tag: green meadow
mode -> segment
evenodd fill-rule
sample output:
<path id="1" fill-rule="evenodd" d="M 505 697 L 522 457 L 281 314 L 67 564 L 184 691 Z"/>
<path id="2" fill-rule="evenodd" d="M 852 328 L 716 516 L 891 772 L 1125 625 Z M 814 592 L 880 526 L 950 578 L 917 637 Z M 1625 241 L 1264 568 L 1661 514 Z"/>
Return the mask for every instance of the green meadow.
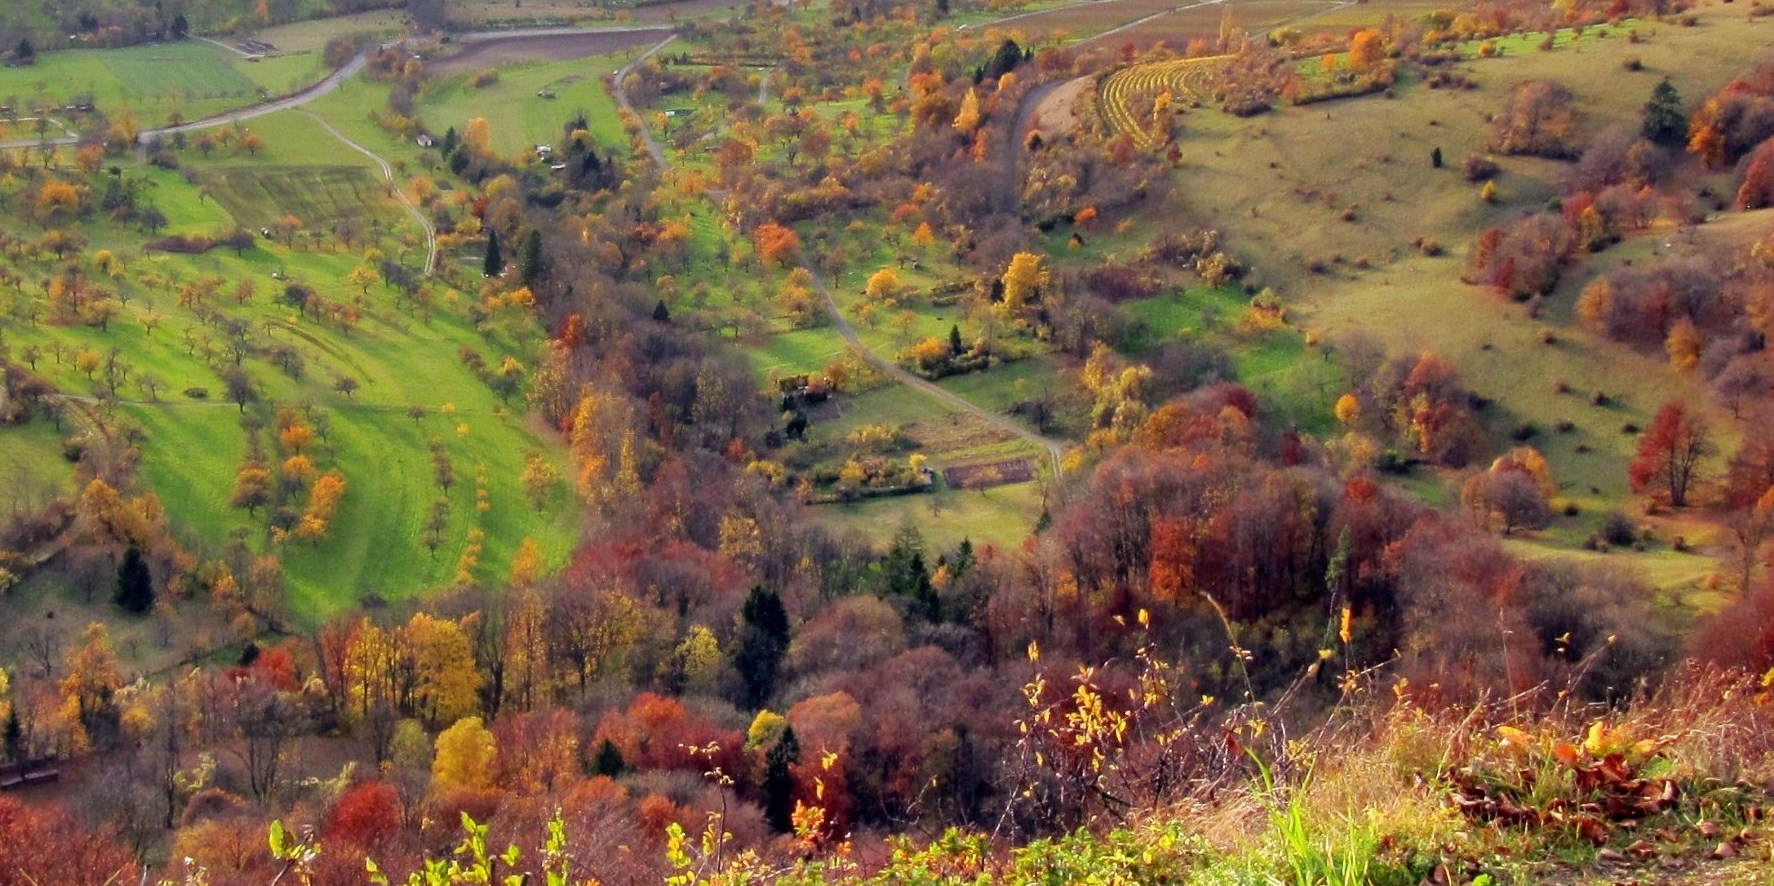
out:
<path id="1" fill-rule="evenodd" d="M 141 251 L 142 233 L 98 220 L 79 225 L 95 250 L 110 249 L 122 260 L 112 284 L 128 299 L 107 328 L 8 323 L 7 340 L 15 354 L 30 346 L 41 354 L 36 369 L 67 395 L 97 398 L 91 406 L 138 430 L 141 488 L 162 498 L 177 536 L 196 551 L 215 557 L 233 532 L 244 530 L 251 546 L 283 559 L 291 613 L 304 624 L 367 599 L 397 600 L 455 582 L 473 530 L 486 534 L 468 576 L 489 584 L 503 579 L 523 538 L 536 540 L 549 567 L 560 565 L 578 539 L 579 519 L 567 489 L 558 482 L 538 512 L 519 480 L 528 453 L 559 463 L 558 446 L 525 417 L 522 402 L 505 403 L 457 358 L 465 348 L 480 351 L 494 364 L 508 354 L 530 367 L 537 337 L 529 319 L 508 311 L 477 331 L 464 318 L 468 300 L 441 280 L 435 311 L 422 312 L 379 281 L 356 285 L 346 280 L 372 244 L 411 267 L 423 261 L 411 223 L 355 151 L 333 153 L 336 141 L 304 114 L 288 113 L 262 119 L 268 148 L 257 156 L 194 158 L 196 186 L 172 172 L 131 166 L 122 175 L 141 178 L 144 197 L 169 217 L 168 231 L 195 235 L 257 225 L 289 213 L 304 217 L 306 232 L 291 245 L 262 237 L 239 254 L 222 247 L 197 256 Z M 348 489 L 325 539 L 273 541 L 264 509 L 256 515 L 229 506 L 235 470 L 246 453 L 245 414 L 267 419 L 286 406 L 325 430 L 306 452 L 319 470 L 339 469 Z M 217 370 L 226 365 L 224 324 L 205 324 L 177 299 L 180 286 L 202 276 L 226 281 L 208 305 L 226 321 L 239 323 L 260 355 L 282 348 L 294 353 L 294 371 L 258 355 L 244 361 L 261 400 L 244 411 L 228 399 Z M 60 436 L 42 421 L 0 431 L 0 472 L 43 466 L 34 476 L 67 477 Z M 304 282 L 329 302 L 354 304 L 362 319 L 350 328 L 296 309 L 278 299 L 289 282 Z M 114 350 L 134 369 L 109 407 L 101 377 L 78 370 L 74 356 Z M 424 542 L 433 501 L 448 499 L 449 517 L 434 551 Z M 446 492 L 435 479 L 431 446 L 447 451 L 456 477 Z M 360 220 L 360 239 L 348 248 L 331 228 L 347 212 Z M 0 297 L 12 305 L 41 298 L 41 289 L 24 289 Z M 238 303 L 233 288 L 245 280 L 255 289 L 250 303 Z M 18 258 L 15 270 L 35 278 L 37 259 Z M 348 394 L 335 388 L 342 377 L 359 384 Z M 304 155 L 326 166 L 285 164 Z M 77 419 L 64 423 L 70 435 L 81 428 Z"/>

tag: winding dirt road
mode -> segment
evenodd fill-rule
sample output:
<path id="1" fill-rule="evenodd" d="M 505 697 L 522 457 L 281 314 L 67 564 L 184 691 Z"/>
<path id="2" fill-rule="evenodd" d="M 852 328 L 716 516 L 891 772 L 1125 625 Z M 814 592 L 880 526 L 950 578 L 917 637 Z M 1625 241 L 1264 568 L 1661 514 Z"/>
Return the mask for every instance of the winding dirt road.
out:
<path id="1" fill-rule="evenodd" d="M 369 149 L 345 136 L 324 119 L 304 109 L 303 113 L 341 142 L 367 156 L 378 165 L 393 194 L 397 197 L 409 214 L 420 226 L 426 236 L 427 256 L 423 271 L 423 276 L 431 276 L 435 269 L 438 248 L 435 229 L 432 223 L 410 199 L 395 178 L 390 163 Z"/>
<path id="2" fill-rule="evenodd" d="M 1005 415 L 983 408 L 936 384 L 912 374 L 887 357 L 869 348 L 861 339 L 852 323 L 844 316 L 823 276 L 806 261 L 800 260 L 798 265 L 809 273 L 814 288 L 819 294 L 834 327 L 845 341 L 879 371 L 895 381 L 930 398 L 975 417 L 1039 447 L 1047 453 L 1055 478 L 1062 474 L 1064 444 L 1035 432 Z M 645 124 L 645 118 L 635 110 L 624 88 L 624 80 L 633 69 L 664 48 L 675 38 L 666 38 L 614 73 L 613 93 L 620 108 L 634 115 L 643 147 L 661 171 L 667 168 L 666 155 Z M 724 201 L 724 192 L 709 190 L 707 196 L 718 203 Z"/>

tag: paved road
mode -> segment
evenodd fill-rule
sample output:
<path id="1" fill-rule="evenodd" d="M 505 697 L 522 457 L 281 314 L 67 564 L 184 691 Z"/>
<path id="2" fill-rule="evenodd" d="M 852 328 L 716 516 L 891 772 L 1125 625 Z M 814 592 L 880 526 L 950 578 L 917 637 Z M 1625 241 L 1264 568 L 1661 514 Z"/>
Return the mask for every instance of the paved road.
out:
<path id="1" fill-rule="evenodd" d="M 194 131 L 232 124 L 301 106 L 332 92 L 364 68 L 367 62 L 367 54 L 360 54 L 318 83 L 289 96 L 179 125 L 141 130 L 140 138 L 143 142 L 173 133 Z M 60 137 L 51 139 L 19 139 L 0 142 L 0 148 L 11 148 L 72 145 L 79 141 L 74 137 Z"/>
<path id="2" fill-rule="evenodd" d="M 662 148 L 652 135 L 644 120 L 629 99 L 624 84 L 626 77 L 636 67 L 659 52 L 676 39 L 674 34 L 662 40 L 612 74 L 613 86 L 612 91 L 621 109 L 633 115 L 637 122 L 637 129 L 644 147 L 656 166 L 663 170 L 669 166 Z"/>
<path id="3" fill-rule="evenodd" d="M 606 27 L 563 27 L 467 32 L 449 35 L 451 40 L 458 43 L 482 42 L 514 38 L 581 35 L 607 33 L 675 32 L 675 26 L 658 24 L 643 24 Z"/>
<path id="4" fill-rule="evenodd" d="M 1033 431 L 1007 416 L 981 407 L 942 387 L 909 372 L 890 359 L 874 351 L 863 342 L 852 323 L 844 316 L 823 276 L 804 259 L 799 265 L 809 274 L 815 290 L 820 294 L 827 312 L 840 336 L 878 370 L 895 381 L 957 410 L 969 414 L 1042 448 L 1049 456 L 1054 477 L 1058 477 L 1062 470 L 1063 444 Z M 665 47 L 674 38 L 667 38 L 617 71 L 613 91 L 619 106 L 635 115 L 642 143 L 654 163 L 662 170 L 668 168 L 664 152 L 647 127 L 645 119 L 635 110 L 622 83 L 632 69 Z M 709 190 L 706 195 L 718 204 L 724 202 L 725 192 Z"/>

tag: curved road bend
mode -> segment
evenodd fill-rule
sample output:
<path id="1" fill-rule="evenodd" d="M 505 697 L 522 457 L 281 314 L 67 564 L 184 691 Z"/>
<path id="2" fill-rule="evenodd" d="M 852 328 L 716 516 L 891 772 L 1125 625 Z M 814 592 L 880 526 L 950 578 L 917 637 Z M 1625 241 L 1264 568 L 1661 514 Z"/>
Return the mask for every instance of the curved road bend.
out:
<path id="1" fill-rule="evenodd" d="M 392 191 L 412 218 L 417 222 L 425 234 L 427 249 L 427 256 L 422 275 L 431 276 L 434 272 L 437 253 L 436 231 L 431 222 L 408 197 L 394 176 L 391 166 L 386 160 L 369 149 L 345 136 L 324 119 L 304 109 L 303 113 L 344 144 L 364 154 L 377 164 L 385 179 L 391 186 Z"/>
<path id="2" fill-rule="evenodd" d="M 174 133 L 193 131 L 230 124 L 298 107 L 334 91 L 347 80 L 363 69 L 367 62 L 367 55 L 361 53 L 319 82 L 289 96 L 179 125 L 141 130 L 138 138 L 145 140 Z M 58 137 L 49 139 L 20 139 L 0 141 L 0 148 L 26 148 L 44 146 L 66 146 L 78 143 L 77 137 Z"/>

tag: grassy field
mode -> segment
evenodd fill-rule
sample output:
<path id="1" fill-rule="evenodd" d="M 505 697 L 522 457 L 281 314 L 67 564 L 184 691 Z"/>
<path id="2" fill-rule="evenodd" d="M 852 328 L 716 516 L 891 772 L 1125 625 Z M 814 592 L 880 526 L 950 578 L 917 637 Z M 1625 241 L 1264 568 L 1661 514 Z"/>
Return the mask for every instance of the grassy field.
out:
<path id="1" fill-rule="evenodd" d="M 28 510 L 43 503 L 46 496 L 68 491 L 73 473 L 72 467 L 62 456 L 62 437 L 48 421 L 35 421 L 27 424 L 0 427 L 0 491 L 0 508 Z M 71 430 L 75 425 L 67 421 L 63 426 Z"/>
<path id="2" fill-rule="evenodd" d="M 761 380 L 767 383 L 776 378 L 821 371 L 832 361 L 847 353 L 848 346 L 836 330 L 828 326 L 782 331 L 769 335 L 754 343 L 748 342 L 745 350 L 759 374 Z"/>
<path id="3" fill-rule="evenodd" d="M 1522 306 L 1460 281 L 1465 250 L 1482 228 L 1546 204 L 1565 166 L 1533 158 L 1501 158 L 1500 205 L 1487 205 L 1457 171 L 1461 158 L 1486 152 L 1492 133 L 1487 120 L 1511 83 L 1542 77 L 1557 78 L 1575 93 L 1585 135 L 1618 120 L 1633 125 L 1653 85 L 1667 73 L 1687 98 L 1709 93 L 1747 62 L 1737 49 L 1752 37 L 1740 16 L 1709 8 L 1694 29 L 1654 23 L 1638 27 L 1640 42 L 1591 34 L 1552 51 L 1522 49 L 1468 64 L 1480 90 L 1430 90 L 1416 82 L 1401 83 L 1395 99 L 1375 96 L 1270 112 L 1243 120 L 1208 111 L 1184 116 L 1183 161 L 1178 180 L 1190 218 L 1222 230 L 1233 249 L 1256 265 L 1259 282 L 1279 289 L 1295 325 L 1333 343 L 1349 336 L 1368 337 L 1395 355 L 1433 351 L 1451 360 L 1472 389 L 1496 402 L 1487 419 L 1499 434 L 1531 424 L 1567 499 L 1589 514 L 1630 505 L 1624 471 L 1637 439 L 1621 430 L 1628 421 L 1643 426 L 1662 401 L 1674 397 L 1705 403 L 1698 380 L 1670 371 L 1661 353 L 1642 353 L 1589 334 L 1573 321 L 1575 290 L 1594 274 L 1661 249 L 1670 231 L 1658 229 L 1578 264 L 1536 320 Z M 1235 352 L 1241 376 L 1260 379 L 1286 362 L 1285 352 Z M 1154 328 L 1192 323 L 1180 305 L 1131 305 Z M 1446 251 L 1433 258 L 1411 245 L 1419 236 L 1436 240 Z M 1568 553 L 1587 532 L 1571 540 L 1548 538 L 1537 544 Z M 1430 170 L 1430 149 L 1439 147 L 1455 169 Z M 1654 576 L 1689 582 L 1689 571 L 1657 566 Z M 1359 133 L 1367 149 L 1353 157 L 1346 147 L 1352 133 Z M 1643 73 L 1622 70 L 1628 55 L 1642 59 Z M 1607 406 L 1589 405 L 1594 390 L 1608 394 Z M 1567 434 L 1552 431 L 1561 420 L 1573 423 Z M 1554 344 L 1542 343 L 1542 329 L 1552 330 Z"/>
<path id="4" fill-rule="evenodd" d="M 938 475 L 937 486 L 929 493 L 815 506 L 818 518 L 841 530 L 857 531 L 877 541 L 887 539 L 907 520 L 918 526 L 928 543 L 948 547 L 967 537 L 975 543 L 1013 547 L 1031 534 L 1040 515 L 1052 478 L 1045 453 L 970 415 L 953 410 L 911 389 L 891 385 L 841 400 L 842 417 L 814 424 L 808 435 L 811 442 L 840 441 L 863 425 L 883 425 L 900 430 L 914 440 Z M 978 490 L 950 489 L 941 478 L 942 469 L 953 466 L 995 462 L 1014 458 L 1030 458 L 1038 467 L 1037 481 Z"/>
<path id="5" fill-rule="evenodd" d="M 336 37 L 358 34 L 380 37 L 399 35 L 405 31 L 404 14 L 397 10 L 371 10 L 350 15 L 311 19 L 256 29 L 249 37 L 274 45 L 276 52 L 289 55 L 318 54 L 324 49 L 328 41 Z"/>
<path id="6" fill-rule="evenodd" d="M 175 43 L 105 50 L 77 50 L 41 54 L 35 66 L 0 69 L 0 103 L 14 108 L 18 116 L 29 116 L 31 108 L 46 105 L 61 109 L 80 95 L 89 95 L 99 110 L 114 117 L 129 111 L 143 128 L 164 125 L 175 113 L 185 120 L 194 120 L 257 103 L 263 94 L 286 94 L 322 79 L 326 73 L 317 53 L 253 62 L 221 46 L 197 39 Z M 27 122 L 10 125 L 8 137 L 27 137 L 32 133 Z M 53 116 L 75 126 L 80 125 L 59 112 Z"/>
<path id="7" fill-rule="evenodd" d="M 372 595 L 393 601 L 453 582 L 471 530 L 486 532 L 484 549 L 470 573 L 476 581 L 501 581 L 522 538 L 535 539 L 549 564 L 560 564 L 579 537 L 576 510 L 565 487 L 556 488 L 541 512 L 533 509 L 518 479 L 528 452 L 559 458 L 554 444 L 506 405 L 456 358 L 464 347 L 533 364 L 521 318 L 504 317 L 483 334 L 459 316 L 464 300 L 446 289 L 434 317 L 425 321 L 380 284 L 358 287 L 345 282 L 365 243 L 347 251 L 330 236 L 306 249 L 264 239 L 239 255 L 221 248 L 202 255 L 138 254 L 141 234 L 98 221 L 83 226 L 95 249 L 108 248 L 123 256 L 125 268 L 115 282 L 131 299 L 107 330 L 84 326 L 19 325 L 6 331 L 14 352 L 33 344 L 46 350 L 37 369 L 69 395 L 96 393 L 100 383 L 46 352 L 52 340 L 75 352 L 119 349 L 135 371 L 160 380 L 155 395 L 131 383 L 119 391 L 118 419 L 141 430 L 143 487 L 161 496 L 179 539 L 213 557 L 232 530 L 245 528 L 255 547 L 278 553 L 285 563 L 290 611 L 304 624 Z M 412 224 L 370 178 L 361 153 L 331 154 L 337 142 L 304 115 L 282 114 L 262 119 L 268 147 L 259 157 L 196 158 L 200 188 L 167 171 L 129 168 L 124 174 L 143 177 L 149 198 L 170 218 L 169 230 L 203 233 L 294 212 L 320 231 L 345 207 L 355 211 L 389 254 L 417 263 L 423 256 L 404 247 Z M 228 281 L 211 305 L 242 324 L 258 348 L 289 347 L 302 359 L 299 376 L 252 357 L 245 364 L 266 404 L 296 405 L 309 415 L 323 415 L 330 427 L 310 453 L 320 469 L 340 468 L 349 486 L 326 540 L 273 543 L 265 532 L 266 516 L 226 507 L 246 441 L 239 409 L 226 399 L 215 371 L 195 352 L 222 339 L 176 303 L 177 286 L 201 275 Z M 59 436 L 42 423 L 0 431 L 0 472 L 31 469 L 34 477 L 66 477 Z M 275 299 L 285 283 L 277 276 L 310 284 L 328 301 L 357 303 L 364 318 L 352 329 L 299 313 Z M 422 542 L 431 502 L 446 494 L 435 481 L 429 446 L 436 441 L 455 465 L 448 525 L 434 554 Z M 236 304 L 231 287 L 244 279 L 258 290 L 251 304 Z M 316 167 L 283 162 L 303 156 L 354 164 Z M 360 383 L 350 396 L 333 389 L 342 376 Z M 197 401 L 180 392 L 198 386 L 211 392 Z M 487 508 L 477 508 L 477 486 L 485 486 Z M 39 298 L 31 289 L 12 298 Z"/>
<path id="8" fill-rule="evenodd" d="M 474 117 L 486 117 L 490 125 L 495 151 L 509 155 L 529 150 L 538 144 L 558 144 L 562 139 L 562 125 L 580 113 L 593 123 L 593 132 L 603 146 L 627 149 L 627 140 L 616 121 L 616 105 L 603 84 L 606 77 L 627 62 L 634 50 L 567 61 L 523 63 L 497 66 L 498 81 L 480 89 L 471 84 L 476 72 L 464 72 L 447 76 L 427 85 L 418 110 L 430 128 L 439 133 L 452 126 L 460 130 Z M 538 92 L 553 92 L 554 99 L 539 99 Z"/>
<path id="9" fill-rule="evenodd" d="M 277 166 L 275 174 L 267 174 L 265 167 L 227 166 L 206 172 L 200 179 L 212 197 L 239 223 L 253 229 L 264 227 L 285 214 L 293 214 L 309 226 L 317 228 L 329 227 L 348 215 L 360 215 L 364 206 L 372 206 L 385 197 L 380 193 L 382 185 L 364 168 L 352 166 Z"/>

